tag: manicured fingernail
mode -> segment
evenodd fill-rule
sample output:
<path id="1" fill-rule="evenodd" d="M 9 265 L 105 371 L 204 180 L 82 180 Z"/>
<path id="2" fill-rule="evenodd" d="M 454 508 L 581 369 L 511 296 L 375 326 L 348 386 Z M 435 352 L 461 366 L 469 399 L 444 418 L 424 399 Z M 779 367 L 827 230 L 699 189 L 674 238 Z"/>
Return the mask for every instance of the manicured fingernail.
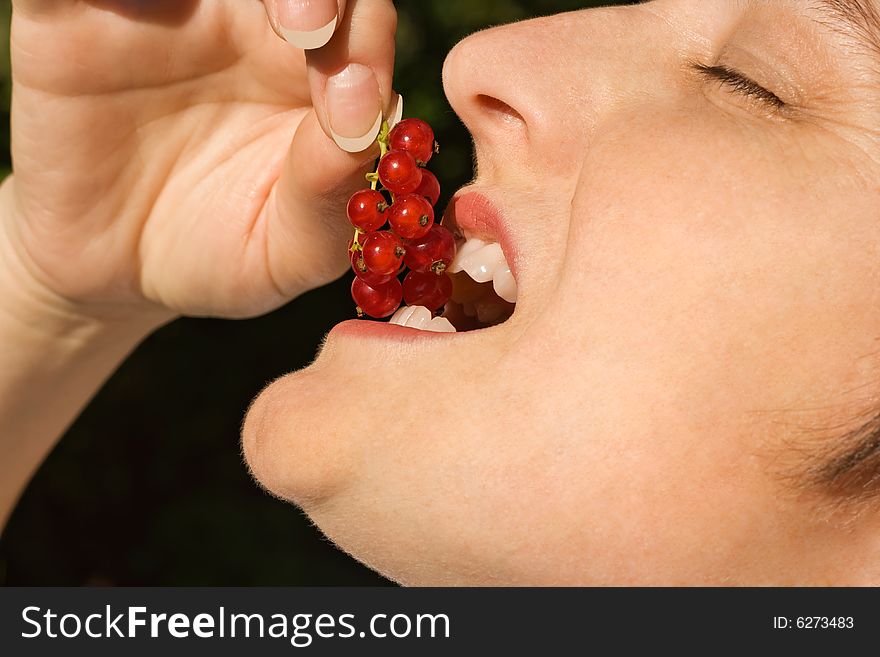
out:
<path id="1" fill-rule="evenodd" d="M 277 14 L 280 30 L 285 39 L 296 47 L 307 50 L 319 48 L 326 44 L 333 35 L 338 20 L 336 0 L 277 0 Z"/>
<path id="2" fill-rule="evenodd" d="M 397 101 L 395 108 L 388 119 L 388 125 L 389 129 L 393 128 L 402 118 L 403 114 L 403 98 L 401 94 L 398 94 Z"/>
<path id="3" fill-rule="evenodd" d="M 352 63 L 342 71 L 328 79 L 326 91 L 326 98 L 331 134 L 338 146 L 348 152 L 354 153 L 362 151 L 371 146 L 378 134 L 382 122 L 381 101 L 377 80 L 371 69 L 365 66 Z"/>

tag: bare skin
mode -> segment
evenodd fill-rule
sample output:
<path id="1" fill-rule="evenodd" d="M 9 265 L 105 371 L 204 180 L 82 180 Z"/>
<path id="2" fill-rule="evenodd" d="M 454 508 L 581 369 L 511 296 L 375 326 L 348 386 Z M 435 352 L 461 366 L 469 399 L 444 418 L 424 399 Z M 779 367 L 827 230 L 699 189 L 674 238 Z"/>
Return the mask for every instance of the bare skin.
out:
<path id="1" fill-rule="evenodd" d="M 272 32 L 282 28 L 284 3 L 224 1 L 15 0 L 11 42 L 14 81 L 12 130 L 14 175 L 4 181 L 0 198 L 0 344 L 4 344 L 0 399 L 0 524 L 26 481 L 68 423 L 129 350 L 153 329 L 181 314 L 244 317 L 261 314 L 341 275 L 349 267 L 344 252 L 349 230 L 336 220 L 349 194 L 361 185 L 378 148 L 352 153 L 339 149 L 330 136 L 330 127 L 343 136 L 361 135 L 381 111 L 388 115 L 398 100 L 391 89 L 396 15 L 390 0 L 323 0 L 325 12 L 341 16 L 331 42 L 306 54 Z M 357 101 L 334 106 L 327 96 L 332 77 L 354 62 L 374 72 Z"/>
<path id="2" fill-rule="evenodd" d="M 800 1 L 655 0 L 638 6 L 578 12 L 490 29 L 467 38 L 450 53 L 444 73 L 447 96 L 475 138 L 479 174 L 473 183 L 505 213 L 516 250 L 519 299 L 513 318 L 490 330 L 398 345 L 331 332 L 316 363 L 267 387 L 248 414 L 242 440 L 249 466 L 267 489 L 299 505 L 343 549 L 395 580 L 411 584 L 880 584 L 880 518 L 870 488 L 822 475 L 838 456 L 857 453 L 850 432 L 876 411 L 880 181 L 879 67 L 822 13 Z M 141 118 L 114 132 L 119 104 L 108 105 L 103 120 L 54 133 L 95 90 L 57 90 L 63 110 L 51 121 L 52 102 L 16 100 L 16 175 L 3 189 L 2 344 L 14 346 L 0 375 L 3 503 L 8 505 L 63 426 L 111 368 L 151 328 L 179 312 L 240 316 L 258 313 L 343 271 L 314 270 L 340 249 L 316 215 L 279 210 L 324 253 L 297 253 L 297 240 L 273 231 L 272 197 L 329 198 L 297 176 L 261 186 L 266 161 L 290 163 L 298 144 L 261 148 L 263 127 L 271 133 L 279 91 L 262 71 L 278 64 L 280 50 L 261 58 L 266 18 L 253 11 L 215 55 L 247 52 L 248 76 L 221 56 L 204 57 L 209 83 L 181 95 L 181 84 L 166 85 L 169 112 L 185 100 L 195 104 L 167 122 L 145 97 L 118 102 Z M 117 84 L 113 74 L 133 74 L 108 54 L 130 53 L 135 33 L 103 57 L 82 63 L 62 48 L 66 38 L 25 37 L 59 24 L 35 12 L 51 2 L 18 2 L 16 61 L 48 42 L 54 66 L 69 61 L 71 77 L 42 74 L 62 87 L 85 65 L 84 84 Z M 783 99 L 784 108 L 698 75 L 687 60 L 735 68 Z M 330 145 L 319 104 L 314 115 L 291 98 L 287 138 L 295 127 Z M 362 161 L 333 151 L 341 160 L 323 185 L 347 178 L 357 187 Z M 203 123 L 210 121 L 245 139 L 231 154 Z M 190 79 L 174 62 L 203 60 L 194 56 L 140 69 Z M 112 142 L 78 141 L 82 126 L 101 126 Z M 86 164 L 108 189 L 96 206 L 94 193 Z M 217 263 L 233 258 L 230 277 L 216 277 Z M 30 74 L 20 88 L 45 86 L 47 79 Z M 111 167 L 102 163 L 125 145 L 131 150 Z M 254 148 L 261 156 L 221 174 Z M 215 222 L 195 212 L 208 198 Z M 260 48 L 240 48 L 252 28 Z M 139 148 L 163 168 L 140 165 Z M 176 27 L 201 24 L 196 11 Z M 233 104 L 212 94 L 243 93 Z"/>
<path id="3" fill-rule="evenodd" d="M 473 184 L 504 212 L 515 245 L 520 298 L 512 319 L 490 330 L 396 345 L 332 331 L 314 365 L 271 384 L 250 410 L 244 432 L 245 453 L 254 472 L 269 490 L 298 504 L 341 547 L 387 576 L 408 584 L 880 584 L 880 516 L 866 478 L 846 480 L 821 467 L 855 446 L 846 434 L 876 410 L 878 396 L 880 141 L 875 109 L 880 101 L 880 65 L 849 39 L 855 32 L 799 1 L 759 2 L 660 0 L 636 6 L 576 12 L 487 30 L 466 38 L 449 54 L 444 71 L 446 94 L 475 138 L 479 174 Z M 686 61 L 735 68 L 785 101 L 785 108 L 699 75 Z"/>

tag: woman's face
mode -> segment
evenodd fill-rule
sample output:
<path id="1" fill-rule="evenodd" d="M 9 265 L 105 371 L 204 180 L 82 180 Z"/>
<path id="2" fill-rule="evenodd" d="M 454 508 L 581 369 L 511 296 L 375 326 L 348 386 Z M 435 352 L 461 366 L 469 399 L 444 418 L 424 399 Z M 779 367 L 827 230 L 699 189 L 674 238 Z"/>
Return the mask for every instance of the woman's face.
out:
<path id="1" fill-rule="evenodd" d="M 345 325 L 331 332 L 315 363 L 270 385 L 251 407 L 244 430 L 244 451 L 257 477 L 270 491 L 296 503 L 342 548 L 389 577 L 406 584 L 704 584 L 880 583 L 880 514 L 870 496 L 880 488 L 880 441 L 869 439 L 870 420 L 880 405 L 880 113 L 880 54 L 855 41 L 864 35 L 817 0 L 659 0 L 637 6 L 581 11 L 486 30 L 466 38 L 450 53 L 444 68 L 445 93 L 475 138 L 478 172 L 472 186 L 503 215 L 502 226 L 490 226 L 472 202 L 469 235 L 501 242 L 516 277 L 519 299 L 511 319 L 489 329 L 453 334 L 392 327 L 371 334 Z M 785 107 L 736 83 L 709 80 L 696 64 L 733 68 L 776 95 Z"/>

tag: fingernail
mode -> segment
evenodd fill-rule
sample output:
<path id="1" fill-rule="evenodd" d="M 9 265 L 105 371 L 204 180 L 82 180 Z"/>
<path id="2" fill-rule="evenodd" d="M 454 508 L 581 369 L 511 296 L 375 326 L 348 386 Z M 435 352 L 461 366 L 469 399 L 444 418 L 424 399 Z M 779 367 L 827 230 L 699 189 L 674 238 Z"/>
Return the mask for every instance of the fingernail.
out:
<path id="1" fill-rule="evenodd" d="M 348 152 L 354 153 L 366 150 L 376 139 L 382 122 L 381 101 L 377 80 L 371 69 L 365 66 L 353 63 L 348 65 L 343 71 L 329 78 L 326 90 L 326 99 L 331 135 L 339 147 Z"/>
<path id="2" fill-rule="evenodd" d="M 403 99 L 402 94 L 398 94 L 397 101 L 395 108 L 391 114 L 388 120 L 388 125 L 389 129 L 393 128 L 402 118 L 403 114 Z"/>
<path id="3" fill-rule="evenodd" d="M 325 45 L 333 35 L 338 20 L 337 9 L 337 4 L 335 0 L 277 0 L 277 14 L 280 30 L 285 39 L 296 47 L 307 50 L 319 48 Z"/>

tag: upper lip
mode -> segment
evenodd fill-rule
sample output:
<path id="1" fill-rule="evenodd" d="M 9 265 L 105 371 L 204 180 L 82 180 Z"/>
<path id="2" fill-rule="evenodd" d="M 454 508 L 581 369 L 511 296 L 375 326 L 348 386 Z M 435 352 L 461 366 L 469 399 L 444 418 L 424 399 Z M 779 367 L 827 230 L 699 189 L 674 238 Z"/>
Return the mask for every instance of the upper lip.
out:
<path id="1" fill-rule="evenodd" d="M 475 190 L 465 189 L 459 191 L 450 201 L 443 215 L 442 224 L 453 232 L 468 238 L 477 238 L 489 242 L 498 242 L 514 277 L 519 285 L 519 278 L 517 274 L 518 252 L 511 236 L 512 233 L 508 219 L 497 205 L 485 194 Z"/>

